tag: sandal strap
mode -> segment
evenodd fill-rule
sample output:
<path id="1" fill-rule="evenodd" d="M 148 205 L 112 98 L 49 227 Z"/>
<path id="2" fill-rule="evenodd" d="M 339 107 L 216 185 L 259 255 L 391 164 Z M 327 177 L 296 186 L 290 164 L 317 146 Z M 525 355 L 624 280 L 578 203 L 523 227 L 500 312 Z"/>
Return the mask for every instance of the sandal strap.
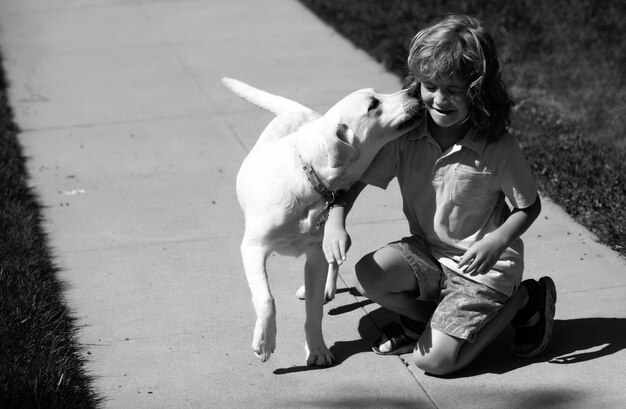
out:
<path id="1" fill-rule="evenodd" d="M 417 342 L 417 340 L 407 335 L 404 330 L 404 327 L 397 323 L 392 322 L 382 327 L 383 334 L 385 334 L 383 338 L 378 339 L 374 344 L 372 348 L 377 354 L 384 355 L 397 355 L 411 351 Z M 383 341 L 390 343 L 391 349 L 387 352 L 380 352 L 379 347 Z"/>
<path id="2" fill-rule="evenodd" d="M 392 322 L 382 327 L 382 331 L 386 337 L 389 342 L 391 342 L 392 348 L 393 349 L 397 348 L 398 341 L 402 341 L 408 338 L 403 329 L 399 324 Z"/>

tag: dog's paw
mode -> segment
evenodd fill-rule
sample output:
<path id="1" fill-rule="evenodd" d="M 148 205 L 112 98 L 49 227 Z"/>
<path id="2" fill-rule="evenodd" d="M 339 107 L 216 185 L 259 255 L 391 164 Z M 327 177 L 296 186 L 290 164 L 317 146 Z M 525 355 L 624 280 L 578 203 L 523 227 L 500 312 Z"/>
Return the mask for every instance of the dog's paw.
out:
<path id="1" fill-rule="evenodd" d="M 326 346 L 327 345 L 322 344 L 310 349 L 305 343 L 305 349 L 307 357 L 307 366 L 328 367 L 334 365 L 334 356 Z"/>
<path id="2" fill-rule="evenodd" d="M 277 330 L 275 316 L 266 320 L 258 319 L 256 323 L 252 345 L 253 350 L 258 359 L 260 359 L 263 363 L 267 361 L 275 350 L 276 346 L 276 338 Z"/>
<path id="3" fill-rule="evenodd" d="M 274 346 L 270 348 L 262 343 L 260 345 L 256 347 L 253 344 L 253 349 L 256 357 L 263 362 L 264 362 L 268 361 L 272 353 L 273 353 L 275 349 L 275 344 Z"/>

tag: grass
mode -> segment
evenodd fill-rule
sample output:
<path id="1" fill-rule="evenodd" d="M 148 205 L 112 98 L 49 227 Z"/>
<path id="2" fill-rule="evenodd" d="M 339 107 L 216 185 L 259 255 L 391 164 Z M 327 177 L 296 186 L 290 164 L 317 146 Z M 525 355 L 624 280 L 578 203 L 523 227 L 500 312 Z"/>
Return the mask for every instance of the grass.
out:
<path id="1" fill-rule="evenodd" d="M 358 47 L 363 49 L 401 79 L 405 76 L 409 41 L 417 31 L 435 18 L 448 13 L 463 13 L 473 15 L 486 23 L 495 37 L 504 65 L 505 79 L 517 103 L 512 118 L 511 132 L 518 136 L 542 193 L 561 205 L 576 220 L 598 236 L 601 241 L 626 257 L 626 143 L 626 60 L 626 26 L 622 23 L 626 12 L 626 2 L 619 0 L 554 0 L 548 1 L 526 0 L 466 0 L 462 1 L 426 0 L 355 1 L 319 0 L 299 0 Z"/>
<path id="2" fill-rule="evenodd" d="M 42 225 L 41 209 L 33 192 L 28 186 L 28 175 L 23 154 L 17 139 L 18 129 L 12 119 L 12 113 L 8 105 L 4 73 L 0 71 L 0 408 L 43 408 L 47 409 L 96 408 L 101 400 L 95 395 L 90 386 L 91 379 L 85 373 L 79 345 L 76 340 L 76 329 L 75 322 L 60 296 L 62 288 L 55 276 L 56 270 Z"/>

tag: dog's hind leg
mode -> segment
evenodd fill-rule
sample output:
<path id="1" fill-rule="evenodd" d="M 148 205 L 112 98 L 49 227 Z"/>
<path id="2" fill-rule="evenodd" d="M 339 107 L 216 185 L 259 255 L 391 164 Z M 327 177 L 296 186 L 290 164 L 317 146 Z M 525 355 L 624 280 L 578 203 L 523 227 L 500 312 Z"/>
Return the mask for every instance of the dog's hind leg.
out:
<path id="1" fill-rule="evenodd" d="M 307 366 L 321 366 L 325 367 L 333 364 L 335 359 L 323 340 L 322 324 L 324 297 L 324 283 L 326 279 L 326 273 L 327 263 L 323 253 L 320 248 L 309 249 L 306 255 L 305 270 L 305 281 L 306 295 L 305 302 L 306 314 L 305 329 L 306 341 L 305 348 L 307 356 Z"/>
<path id="2" fill-rule="evenodd" d="M 336 293 L 338 273 L 338 265 L 335 263 L 329 263 L 328 266 L 328 270 L 326 282 L 325 286 L 324 299 L 324 304 L 334 299 Z M 305 285 L 303 285 L 296 291 L 296 298 L 303 300 L 306 298 L 306 294 Z"/>
<path id="3" fill-rule="evenodd" d="M 260 245 L 251 243 L 244 239 L 241 245 L 241 251 L 245 272 L 252 296 L 253 303 L 256 314 L 256 321 L 252 345 L 255 354 L 262 362 L 266 362 L 274 351 L 276 344 L 276 311 L 274 298 L 270 291 L 266 268 L 266 259 L 269 254 L 269 250 Z"/>

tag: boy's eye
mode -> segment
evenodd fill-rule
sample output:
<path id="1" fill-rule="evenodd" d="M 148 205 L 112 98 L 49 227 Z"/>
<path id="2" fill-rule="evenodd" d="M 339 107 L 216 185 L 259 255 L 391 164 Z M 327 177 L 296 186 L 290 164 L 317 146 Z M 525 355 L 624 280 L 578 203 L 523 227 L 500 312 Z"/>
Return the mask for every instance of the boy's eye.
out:
<path id="1" fill-rule="evenodd" d="M 377 109 L 380 105 L 380 100 L 373 98 L 368 108 L 368 111 L 371 111 Z"/>

